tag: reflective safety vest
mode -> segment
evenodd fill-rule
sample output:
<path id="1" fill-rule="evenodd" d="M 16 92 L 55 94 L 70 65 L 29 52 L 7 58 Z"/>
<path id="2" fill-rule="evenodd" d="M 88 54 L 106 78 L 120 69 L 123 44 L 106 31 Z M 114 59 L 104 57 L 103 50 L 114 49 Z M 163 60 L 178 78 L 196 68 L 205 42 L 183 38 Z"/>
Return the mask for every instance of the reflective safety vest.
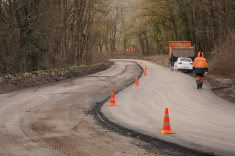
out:
<path id="1" fill-rule="evenodd" d="M 197 59 L 196 57 L 193 64 L 193 69 L 195 72 L 196 73 L 201 73 L 208 72 L 208 67 L 206 59 L 204 57 L 202 52 L 199 52 L 198 55 Z"/>

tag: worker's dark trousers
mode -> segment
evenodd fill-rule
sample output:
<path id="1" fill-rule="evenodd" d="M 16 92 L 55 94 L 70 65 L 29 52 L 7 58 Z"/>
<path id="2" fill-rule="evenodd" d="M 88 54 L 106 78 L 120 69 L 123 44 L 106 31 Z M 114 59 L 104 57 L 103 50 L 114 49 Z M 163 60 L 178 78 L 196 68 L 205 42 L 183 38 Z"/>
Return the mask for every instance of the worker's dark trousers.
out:
<path id="1" fill-rule="evenodd" d="M 200 88 L 202 88 L 204 78 L 202 77 L 204 77 L 204 73 L 196 73 L 196 78 L 195 79 L 198 86 L 199 84 Z"/>
<path id="2" fill-rule="evenodd" d="M 174 62 L 170 62 L 170 68 L 172 72 L 174 69 Z"/>

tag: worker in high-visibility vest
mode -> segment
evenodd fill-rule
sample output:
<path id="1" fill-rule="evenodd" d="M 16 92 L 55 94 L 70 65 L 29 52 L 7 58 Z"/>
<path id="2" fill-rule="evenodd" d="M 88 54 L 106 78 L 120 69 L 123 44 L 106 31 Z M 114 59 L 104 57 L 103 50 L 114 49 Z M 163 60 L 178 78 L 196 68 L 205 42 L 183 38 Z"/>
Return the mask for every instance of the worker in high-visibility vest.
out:
<path id="1" fill-rule="evenodd" d="M 196 80 L 197 85 L 197 89 L 198 89 L 202 88 L 204 77 L 203 79 L 204 75 L 205 72 L 205 76 L 206 75 L 208 71 L 208 67 L 207 62 L 203 55 L 203 52 L 199 52 L 198 55 L 199 56 L 195 58 L 193 65 L 193 71 L 195 72 L 196 76 L 195 80 Z"/>

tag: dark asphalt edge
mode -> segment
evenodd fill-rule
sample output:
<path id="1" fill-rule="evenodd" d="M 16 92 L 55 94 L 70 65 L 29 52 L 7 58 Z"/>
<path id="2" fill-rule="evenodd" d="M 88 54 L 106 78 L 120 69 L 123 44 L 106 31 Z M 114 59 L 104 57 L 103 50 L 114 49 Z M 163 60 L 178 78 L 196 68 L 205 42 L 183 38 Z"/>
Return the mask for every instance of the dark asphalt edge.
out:
<path id="1" fill-rule="evenodd" d="M 148 143 L 154 148 L 161 150 L 161 154 L 173 155 L 184 156 L 190 155 L 191 156 L 215 156 L 215 154 L 213 153 L 207 153 L 200 151 L 192 149 L 173 143 L 162 140 L 145 134 L 139 133 L 133 130 L 126 128 L 115 123 L 110 121 L 101 111 L 101 107 L 107 102 L 109 101 L 110 97 L 111 96 L 109 96 L 102 101 L 95 103 L 94 107 L 92 108 L 88 111 L 85 113 L 93 115 L 96 120 L 100 125 L 109 130 L 120 134 L 124 136 L 136 138 L 147 143 Z M 127 85 L 122 89 L 115 91 L 115 95 L 135 83 L 135 81 L 133 81 L 133 82 Z M 143 69 L 139 64 L 135 62 L 141 69 L 141 73 L 139 75 L 139 79 L 142 75 L 144 70 Z"/>

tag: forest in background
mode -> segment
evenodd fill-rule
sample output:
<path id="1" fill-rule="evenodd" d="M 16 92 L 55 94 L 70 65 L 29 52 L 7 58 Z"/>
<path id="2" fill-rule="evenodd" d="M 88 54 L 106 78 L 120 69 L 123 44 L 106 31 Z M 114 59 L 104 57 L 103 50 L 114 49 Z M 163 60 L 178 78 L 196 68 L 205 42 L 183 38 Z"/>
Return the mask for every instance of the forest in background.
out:
<path id="1" fill-rule="evenodd" d="M 228 73 L 222 68 L 218 68 L 217 64 L 225 62 L 228 72 L 235 64 L 234 58 L 235 8 L 235 0 L 46 0 L 0 0 L 0 74 L 13 74 L 43 69 L 50 69 L 96 63 L 104 60 L 109 57 L 114 57 L 127 54 L 126 49 L 131 48 L 137 48 L 137 55 L 145 55 L 166 54 L 166 50 L 168 41 L 191 41 L 196 47 L 196 51 L 203 51 L 206 57 L 211 59 L 211 67 L 217 72 L 221 74 Z M 134 52 L 128 55 L 134 55 Z M 235 76 L 235 71 L 232 72 Z"/>

